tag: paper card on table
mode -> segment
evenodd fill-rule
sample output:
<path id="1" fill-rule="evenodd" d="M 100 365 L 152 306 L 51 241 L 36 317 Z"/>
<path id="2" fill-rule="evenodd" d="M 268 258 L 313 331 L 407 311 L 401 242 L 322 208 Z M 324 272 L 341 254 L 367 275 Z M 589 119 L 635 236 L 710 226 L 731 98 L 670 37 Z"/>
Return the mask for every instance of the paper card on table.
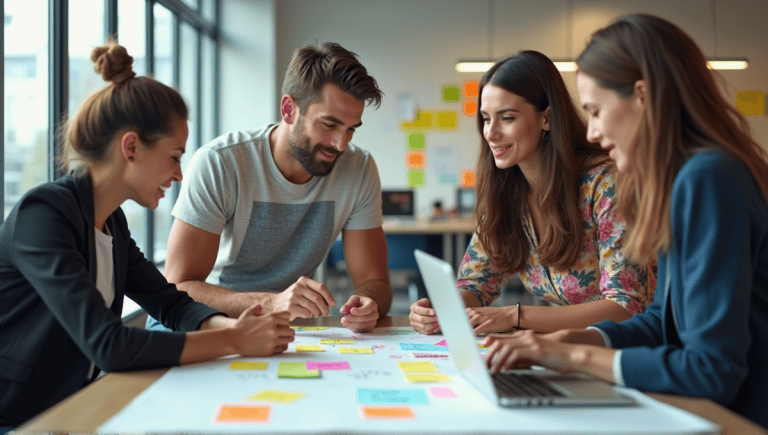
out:
<path id="1" fill-rule="evenodd" d="M 397 362 L 397 364 L 401 370 L 405 373 L 437 373 L 438 371 L 437 367 L 431 362 L 427 361 L 421 362 Z"/>
<path id="2" fill-rule="evenodd" d="M 221 404 L 214 418 L 214 423 L 264 423 L 268 422 L 271 411 L 271 405 L 265 405 L 231 404 Z"/>
<path id="3" fill-rule="evenodd" d="M 361 404 L 428 404 L 429 400 L 423 389 L 385 389 L 357 388 L 357 402 Z"/>
<path id="4" fill-rule="evenodd" d="M 325 330 L 329 328 L 330 327 L 322 326 L 292 326 L 290 327 L 298 331 L 312 331 Z"/>
<path id="5" fill-rule="evenodd" d="M 279 362 L 277 374 L 278 378 L 312 378 L 321 376 L 319 370 L 307 370 L 304 362 Z"/>
<path id="6" fill-rule="evenodd" d="M 317 369 L 322 370 L 351 370 L 349 363 L 345 361 L 338 362 L 316 361 L 310 361 L 306 363 L 306 368 L 309 370 Z"/>
<path id="7" fill-rule="evenodd" d="M 452 382 L 451 378 L 447 375 L 443 374 L 407 374 L 405 379 L 409 382 Z"/>
<path id="8" fill-rule="evenodd" d="M 348 339 L 322 339 L 320 340 L 321 344 L 354 344 L 354 340 Z"/>
<path id="9" fill-rule="evenodd" d="M 435 342 L 435 346 L 442 346 L 447 347 L 447 343 L 445 339 L 444 339 L 440 341 L 436 343 Z"/>
<path id="10" fill-rule="evenodd" d="M 318 345 L 296 345 L 294 349 L 298 352 L 325 352 L 325 350 L 322 346 Z"/>
<path id="11" fill-rule="evenodd" d="M 399 343 L 401 350 L 406 351 L 436 351 L 445 352 L 445 347 L 436 346 L 431 344 L 411 343 Z"/>
<path id="12" fill-rule="evenodd" d="M 343 354 L 373 354 L 373 350 L 370 348 L 339 348 L 339 352 Z"/>
<path id="13" fill-rule="evenodd" d="M 264 390 L 258 393 L 247 397 L 248 400 L 257 401 L 265 401 L 283 403 L 291 403 L 302 397 L 306 395 L 306 393 L 300 392 L 291 392 L 271 390 Z"/>
<path id="14" fill-rule="evenodd" d="M 381 331 L 385 334 L 390 335 L 408 335 L 417 333 L 414 330 L 410 329 L 392 329 L 390 330 L 385 330 Z"/>
<path id="15" fill-rule="evenodd" d="M 452 389 L 445 387 L 430 387 L 429 390 L 432 395 L 437 398 L 453 398 L 457 397 L 456 393 Z"/>
<path id="16" fill-rule="evenodd" d="M 412 354 L 414 358 L 419 358 L 440 359 L 449 359 L 449 354 L 434 353 L 418 352 L 413 352 Z"/>
<path id="17" fill-rule="evenodd" d="M 410 407 L 406 406 L 400 407 L 382 407 L 360 406 L 360 412 L 361 416 L 366 419 L 378 419 L 389 420 L 393 419 L 397 420 L 406 419 L 415 419 L 416 416 Z"/>
<path id="18" fill-rule="evenodd" d="M 230 364 L 228 370 L 266 370 L 268 363 L 263 361 L 257 362 L 239 361 L 235 361 Z"/>

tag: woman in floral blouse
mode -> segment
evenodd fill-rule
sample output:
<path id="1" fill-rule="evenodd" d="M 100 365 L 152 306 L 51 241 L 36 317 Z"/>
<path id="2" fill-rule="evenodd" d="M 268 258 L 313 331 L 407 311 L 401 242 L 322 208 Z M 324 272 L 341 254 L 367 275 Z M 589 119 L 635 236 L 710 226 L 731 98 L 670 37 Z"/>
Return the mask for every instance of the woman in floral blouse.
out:
<path id="1" fill-rule="evenodd" d="M 478 166 L 478 201 L 475 216 L 478 228 L 462 261 L 457 282 L 476 333 L 507 331 L 518 327 L 543 332 L 582 327 L 604 320 L 622 321 L 643 310 L 651 300 L 656 283 L 654 261 L 639 265 L 626 262 L 623 253 L 624 224 L 616 212 L 613 170 L 603 149 L 586 141 L 586 128 L 571 99 L 560 74 L 550 59 L 537 51 L 524 51 L 496 63 L 482 78 L 479 90 L 478 128 L 481 135 L 481 148 Z M 489 307 L 513 273 L 518 273 L 526 288 L 535 295 L 559 306 Z M 410 322 L 415 329 L 428 335 L 441 329 L 428 299 L 421 299 L 411 306 Z"/>

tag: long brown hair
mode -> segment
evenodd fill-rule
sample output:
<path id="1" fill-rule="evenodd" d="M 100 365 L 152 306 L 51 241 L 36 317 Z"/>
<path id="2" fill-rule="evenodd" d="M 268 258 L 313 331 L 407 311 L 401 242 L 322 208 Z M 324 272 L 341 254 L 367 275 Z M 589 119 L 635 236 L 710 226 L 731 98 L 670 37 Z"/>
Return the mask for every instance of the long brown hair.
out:
<path id="1" fill-rule="evenodd" d="M 77 175 L 84 174 L 90 163 L 104 160 L 109 150 L 110 144 L 115 135 L 127 129 L 134 130 L 144 145 L 151 148 L 159 138 L 170 136 L 174 133 L 174 121 L 178 118 L 185 120 L 188 118 L 188 108 L 180 94 L 175 90 L 149 77 L 137 77 L 132 68 L 133 59 L 122 46 L 110 41 L 106 45 L 94 48 L 91 54 L 95 72 L 101 75 L 110 84 L 90 95 L 73 117 L 59 126 L 58 134 L 60 150 L 57 161 L 59 171 L 63 173 L 71 172 Z"/>
<path id="2" fill-rule="evenodd" d="M 538 251 L 541 263 L 561 270 L 566 269 L 578 260 L 583 242 L 583 216 L 579 209 L 579 180 L 589 170 L 605 160 L 587 158 L 591 156 L 606 156 L 605 151 L 586 140 L 586 127 L 571 99 L 560 73 L 550 59 L 537 51 L 523 51 L 496 63 L 483 77 L 479 86 L 480 98 L 486 85 L 492 85 L 522 97 L 540 113 L 551 107 L 550 132 L 540 143 L 541 169 L 546 184 L 542 185 L 539 198 L 536 198 L 543 220 L 540 232 Z M 517 165 L 506 169 L 497 169 L 490 147 L 483 134 L 484 121 L 478 106 L 477 119 L 481 149 L 478 163 L 477 204 L 475 214 L 479 239 L 492 264 L 504 272 L 511 273 L 522 271 L 530 254 L 530 249 L 521 223 L 530 187 Z"/>
<path id="3" fill-rule="evenodd" d="M 579 71 L 595 79 L 599 86 L 612 90 L 622 97 L 632 95 L 637 80 L 644 80 L 648 87 L 644 115 L 628 156 L 631 166 L 629 172 L 617 174 L 618 208 L 627 225 L 628 234 L 625 252 L 635 261 L 644 261 L 659 252 L 667 251 L 672 240 L 670 214 L 672 189 L 675 177 L 686 160 L 696 152 L 714 149 L 730 153 L 747 166 L 768 201 L 768 165 L 765 152 L 751 137 L 746 120 L 722 95 L 718 86 L 724 83 L 722 77 L 706 68 L 706 59 L 693 40 L 674 24 L 655 16 L 638 14 L 624 17 L 593 34 L 587 46 L 577 60 Z"/>

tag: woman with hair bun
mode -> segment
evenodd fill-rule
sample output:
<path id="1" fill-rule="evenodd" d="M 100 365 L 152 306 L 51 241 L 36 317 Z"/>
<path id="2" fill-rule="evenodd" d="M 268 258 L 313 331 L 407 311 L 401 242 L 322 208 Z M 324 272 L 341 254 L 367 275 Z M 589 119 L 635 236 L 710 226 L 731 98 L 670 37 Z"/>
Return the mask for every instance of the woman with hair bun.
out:
<path id="1" fill-rule="evenodd" d="M 168 282 L 152 263 L 146 260 L 131 236 L 120 204 L 129 199 L 154 210 L 170 185 L 182 179 L 180 163 L 188 135 L 186 104 L 176 91 L 149 77 L 137 77 L 132 69 L 132 58 L 121 45 L 111 43 L 93 50 L 91 57 L 99 74 L 110 84 L 90 96 L 70 121 L 60 127 L 60 168 L 68 175 L 35 188 L 24 195 L 0 227 L 0 392 L 0 433 L 7 432 L 80 389 L 102 372 L 164 367 L 203 361 L 231 354 L 262 356 L 283 352 L 293 337 L 288 311 L 259 316 L 261 307 L 256 304 L 234 320 L 192 299 Z M 125 295 L 173 331 L 154 331 L 125 327 L 120 318 Z"/>

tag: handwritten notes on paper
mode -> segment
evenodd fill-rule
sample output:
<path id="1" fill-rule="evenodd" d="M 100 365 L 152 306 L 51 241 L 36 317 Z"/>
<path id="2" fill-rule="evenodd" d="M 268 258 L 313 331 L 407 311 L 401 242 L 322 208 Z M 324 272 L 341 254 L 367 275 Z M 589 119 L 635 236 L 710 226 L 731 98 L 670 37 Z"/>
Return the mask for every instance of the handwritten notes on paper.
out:
<path id="1" fill-rule="evenodd" d="M 313 370 L 317 369 L 322 370 L 351 370 L 349 363 L 345 361 L 337 362 L 311 361 L 306 363 L 306 368 L 309 370 Z"/>
<path id="2" fill-rule="evenodd" d="M 278 366 L 277 377 L 280 378 L 315 378 L 320 377 L 320 371 L 316 369 L 312 370 L 307 370 L 305 362 L 280 362 Z"/>
<path id="3" fill-rule="evenodd" d="M 348 339 L 321 339 L 320 342 L 322 344 L 354 344 L 354 340 Z"/>

